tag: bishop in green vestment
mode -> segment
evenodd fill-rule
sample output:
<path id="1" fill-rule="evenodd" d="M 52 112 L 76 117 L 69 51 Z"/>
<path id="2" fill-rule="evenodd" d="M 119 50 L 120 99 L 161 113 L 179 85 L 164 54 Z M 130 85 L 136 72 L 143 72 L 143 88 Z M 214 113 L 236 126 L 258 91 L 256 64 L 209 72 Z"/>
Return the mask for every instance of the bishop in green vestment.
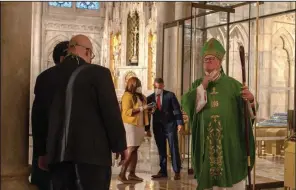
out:
<path id="1" fill-rule="evenodd" d="M 202 55 L 204 59 L 204 66 L 205 76 L 195 81 L 189 91 L 182 96 L 182 106 L 184 111 L 189 117 L 190 126 L 192 131 L 192 163 L 195 177 L 198 183 L 197 190 L 214 189 L 236 189 L 241 190 L 245 189 L 245 180 L 247 177 L 247 160 L 245 136 L 244 116 L 243 109 L 243 101 L 247 101 L 250 108 L 254 108 L 254 97 L 247 87 L 243 87 L 242 84 L 233 78 L 226 75 L 223 71 L 221 64 L 225 51 L 222 45 L 216 39 L 212 38 L 203 46 Z M 249 127 L 251 168 L 253 167 L 255 156 L 255 146 L 251 123 Z"/>

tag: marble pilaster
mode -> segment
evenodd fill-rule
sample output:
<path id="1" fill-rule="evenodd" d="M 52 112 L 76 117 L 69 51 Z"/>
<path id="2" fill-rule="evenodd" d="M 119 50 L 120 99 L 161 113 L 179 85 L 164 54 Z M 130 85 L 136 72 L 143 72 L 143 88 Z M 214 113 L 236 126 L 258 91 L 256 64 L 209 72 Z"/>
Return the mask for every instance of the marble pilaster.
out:
<path id="1" fill-rule="evenodd" d="M 165 77 L 163 76 L 162 75 L 163 71 L 162 70 L 162 60 L 164 56 L 164 65 L 166 65 L 166 63 L 169 63 L 169 44 L 171 36 L 171 32 L 166 32 L 164 37 L 163 34 L 163 24 L 170 21 L 174 20 L 174 13 L 175 15 L 174 8 L 174 2 L 157 2 L 156 6 L 157 12 L 157 42 L 156 63 L 156 77 Z M 164 53 L 163 50 L 163 40 L 165 36 Z"/>
<path id="2" fill-rule="evenodd" d="M 181 73 L 182 69 L 182 48 L 183 50 L 182 43 L 182 35 L 183 37 L 182 31 L 182 27 L 180 24 L 179 28 L 177 27 L 172 28 L 173 32 L 172 44 L 171 47 L 172 54 L 171 54 L 173 57 L 171 62 L 170 63 L 170 72 L 169 70 L 170 75 L 167 76 L 174 76 L 174 78 L 171 78 L 166 80 L 171 81 L 169 85 L 167 86 L 171 86 L 172 92 L 173 90 L 180 101 L 181 93 L 181 89 L 182 77 Z M 190 2 L 175 2 L 175 20 L 182 19 L 187 17 L 190 16 Z"/>
<path id="3" fill-rule="evenodd" d="M 32 42 L 31 61 L 31 73 L 30 92 L 30 111 L 33 102 L 34 94 L 34 88 L 37 76 L 38 76 L 41 71 L 41 52 L 42 46 L 41 48 L 42 38 L 42 11 L 42 2 L 33 2 L 32 5 Z M 31 129 L 30 127 L 30 131 L 31 133 Z"/>
<path id="4" fill-rule="evenodd" d="M 30 185 L 28 178 L 30 173 L 28 163 L 28 145 L 29 111 L 30 89 L 30 67 L 31 45 L 32 2 L 1 2 L 1 189 L 6 190 L 27 190 L 35 188 Z"/>
<path id="5" fill-rule="evenodd" d="M 204 32 L 200 30 L 196 30 L 196 34 L 194 37 L 194 42 L 193 40 L 194 47 L 193 51 L 195 56 L 194 56 L 192 68 L 194 69 L 193 71 L 192 78 L 192 82 L 199 78 L 201 78 L 203 75 L 203 59 L 200 55 L 200 53 L 204 43 L 206 43 L 207 36 L 207 32 Z M 197 28 L 204 28 L 206 23 L 206 19 L 204 16 L 202 17 L 197 18 L 197 23 L 196 21 Z M 207 10 L 203 9 L 196 9 L 196 15 L 204 13 Z"/>

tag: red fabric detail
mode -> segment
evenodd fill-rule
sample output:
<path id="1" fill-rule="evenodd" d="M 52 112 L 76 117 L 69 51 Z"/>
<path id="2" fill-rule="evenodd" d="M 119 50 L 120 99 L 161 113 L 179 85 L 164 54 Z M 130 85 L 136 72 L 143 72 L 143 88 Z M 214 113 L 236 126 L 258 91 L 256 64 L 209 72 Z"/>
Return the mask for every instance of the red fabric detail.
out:
<path id="1" fill-rule="evenodd" d="M 161 109 L 161 104 L 160 95 L 157 95 L 157 107 L 160 111 Z"/>

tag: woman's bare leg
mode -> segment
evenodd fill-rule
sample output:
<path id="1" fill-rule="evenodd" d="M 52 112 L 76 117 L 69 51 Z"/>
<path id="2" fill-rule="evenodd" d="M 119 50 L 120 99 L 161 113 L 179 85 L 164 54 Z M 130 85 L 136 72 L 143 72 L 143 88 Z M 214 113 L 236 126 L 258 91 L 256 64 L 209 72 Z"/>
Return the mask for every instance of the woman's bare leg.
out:
<path id="1" fill-rule="evenodd" d="M 123 182 L 124 182 L 128 181 L 126 177 L 126 172 L 131 162 L 132 156 L 132 152 L 134 151 L 134 147 L 128 147 L 128 153 L 129 151 L 128 158 L 127 157 L 126 162 L 122 165 L 120 175 L 119 173 L 118 180 L 119 180 Z"/>
<path id="2" fill-rule="evenodd" d="M 132 180 L 143 181 L 143 179 L 138 177 L 139 176 L 136 176 L 135 172 L 137 164 L 138 158 L 138 148 L 140 147 L 135 147 L 134 151 L 131 153 L 130 168 L 130 173 L 128 179 Z"/>

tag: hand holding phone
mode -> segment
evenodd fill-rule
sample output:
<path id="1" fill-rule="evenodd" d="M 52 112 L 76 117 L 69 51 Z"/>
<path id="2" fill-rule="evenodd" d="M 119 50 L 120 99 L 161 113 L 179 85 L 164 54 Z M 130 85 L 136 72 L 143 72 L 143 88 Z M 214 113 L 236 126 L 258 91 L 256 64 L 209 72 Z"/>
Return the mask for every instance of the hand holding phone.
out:
<path id="1" fill-rule="evenodd" d="M 153 101 L 151 104 L 150 102 L 147 106 L 149 110 L 150 109 L 156 107 L 156 105 Z"/>

